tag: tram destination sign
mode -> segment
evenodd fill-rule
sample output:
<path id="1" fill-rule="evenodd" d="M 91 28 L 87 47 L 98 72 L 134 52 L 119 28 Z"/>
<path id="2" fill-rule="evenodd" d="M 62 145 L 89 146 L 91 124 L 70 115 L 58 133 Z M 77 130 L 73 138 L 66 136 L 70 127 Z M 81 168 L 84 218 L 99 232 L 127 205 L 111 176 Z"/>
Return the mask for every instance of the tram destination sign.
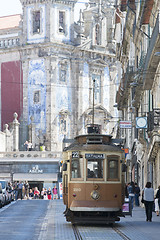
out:
<path id="1" fill-rule="evenodd" d="M 104 154 L 95 154 L 87 153 L 89 154 L 85 154 L 85 158 L 88 159 L 104 159 L 105 158 Z"/>

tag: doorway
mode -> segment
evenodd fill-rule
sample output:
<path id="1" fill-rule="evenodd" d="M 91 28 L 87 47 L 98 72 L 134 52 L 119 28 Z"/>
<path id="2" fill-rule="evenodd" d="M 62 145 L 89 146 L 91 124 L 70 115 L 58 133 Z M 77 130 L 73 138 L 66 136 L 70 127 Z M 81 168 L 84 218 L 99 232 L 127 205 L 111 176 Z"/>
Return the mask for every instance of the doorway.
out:
<path id="1" fill-rule="evenodd" d="M 39 191 L 42 191 L 43 186 L 43 182 L 41 182 L 31 181 L 33 182 L 29 181 L 29 188 L 34 190 L 35 187 L 37 187 Z"/>

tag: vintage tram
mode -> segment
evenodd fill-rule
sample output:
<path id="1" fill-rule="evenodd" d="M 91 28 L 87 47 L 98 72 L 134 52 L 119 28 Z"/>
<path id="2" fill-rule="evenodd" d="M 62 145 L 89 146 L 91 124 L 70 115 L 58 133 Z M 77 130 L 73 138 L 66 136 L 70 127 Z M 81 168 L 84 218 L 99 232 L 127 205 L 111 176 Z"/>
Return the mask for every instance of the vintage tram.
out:
<path id="1" fill-rule="evenodd" d="M 120 146 L 117 146 L 111 136 L 99 134 L 99 126 L 93 126 L 88 127 L 88 134 L 77 136 L 74 142 L 63 150 L 63 201 L 66 206 L 66 209 L 64 213 L 67 221 L 74 223 L 113 223 L 120 220 L 120 217 L 123 216 L 122 208 L 124 201 L 125 190 L 124 177 L 125 166 L 124 161 L 124 154 Z"/>

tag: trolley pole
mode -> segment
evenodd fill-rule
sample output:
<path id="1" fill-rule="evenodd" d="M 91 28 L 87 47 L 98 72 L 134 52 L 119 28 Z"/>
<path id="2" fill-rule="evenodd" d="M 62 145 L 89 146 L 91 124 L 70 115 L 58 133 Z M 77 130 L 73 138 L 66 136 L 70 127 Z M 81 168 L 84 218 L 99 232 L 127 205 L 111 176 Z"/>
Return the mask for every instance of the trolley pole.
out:
<path id="1" fill-rule="evenodd" d="M 95 85 L 95 79 L 93 79 L 93 110 L 92 123 L 94 126 L 94 99 Z"/>

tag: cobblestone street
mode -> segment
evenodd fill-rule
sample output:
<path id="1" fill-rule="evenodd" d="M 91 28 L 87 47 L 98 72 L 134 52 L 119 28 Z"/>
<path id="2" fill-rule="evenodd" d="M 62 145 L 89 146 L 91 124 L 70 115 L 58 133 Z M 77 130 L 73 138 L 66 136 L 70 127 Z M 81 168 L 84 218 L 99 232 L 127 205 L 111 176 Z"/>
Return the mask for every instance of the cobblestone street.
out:
<path id="1" fill-rule="evenodd" d="M 85 240 L 118 240 L 122 239 L 133 240 L 159 240 L 160 230 L 160 217 L 157 217 L 153 211 L 153 222 L 146 222 L 144 208 L 138 207 L 134 207 L 132 217 L 128 216 L 121 218 L 120 222 L 119 222 L 112 226 L 104 225 L 102 226 L 98 225 L 79 225 L 74 227 L 77 229 L 74 229 L 71 223 L 66 222 L 63 213 L 65 207 L 62 200 L 54 200 L 50 201 L 46 200 L 20 200 L 0 209 L 0 225 L 1 239 L 6 240 L 63 240 L 61 239 L 70 240 L 78 239 Z"/>

